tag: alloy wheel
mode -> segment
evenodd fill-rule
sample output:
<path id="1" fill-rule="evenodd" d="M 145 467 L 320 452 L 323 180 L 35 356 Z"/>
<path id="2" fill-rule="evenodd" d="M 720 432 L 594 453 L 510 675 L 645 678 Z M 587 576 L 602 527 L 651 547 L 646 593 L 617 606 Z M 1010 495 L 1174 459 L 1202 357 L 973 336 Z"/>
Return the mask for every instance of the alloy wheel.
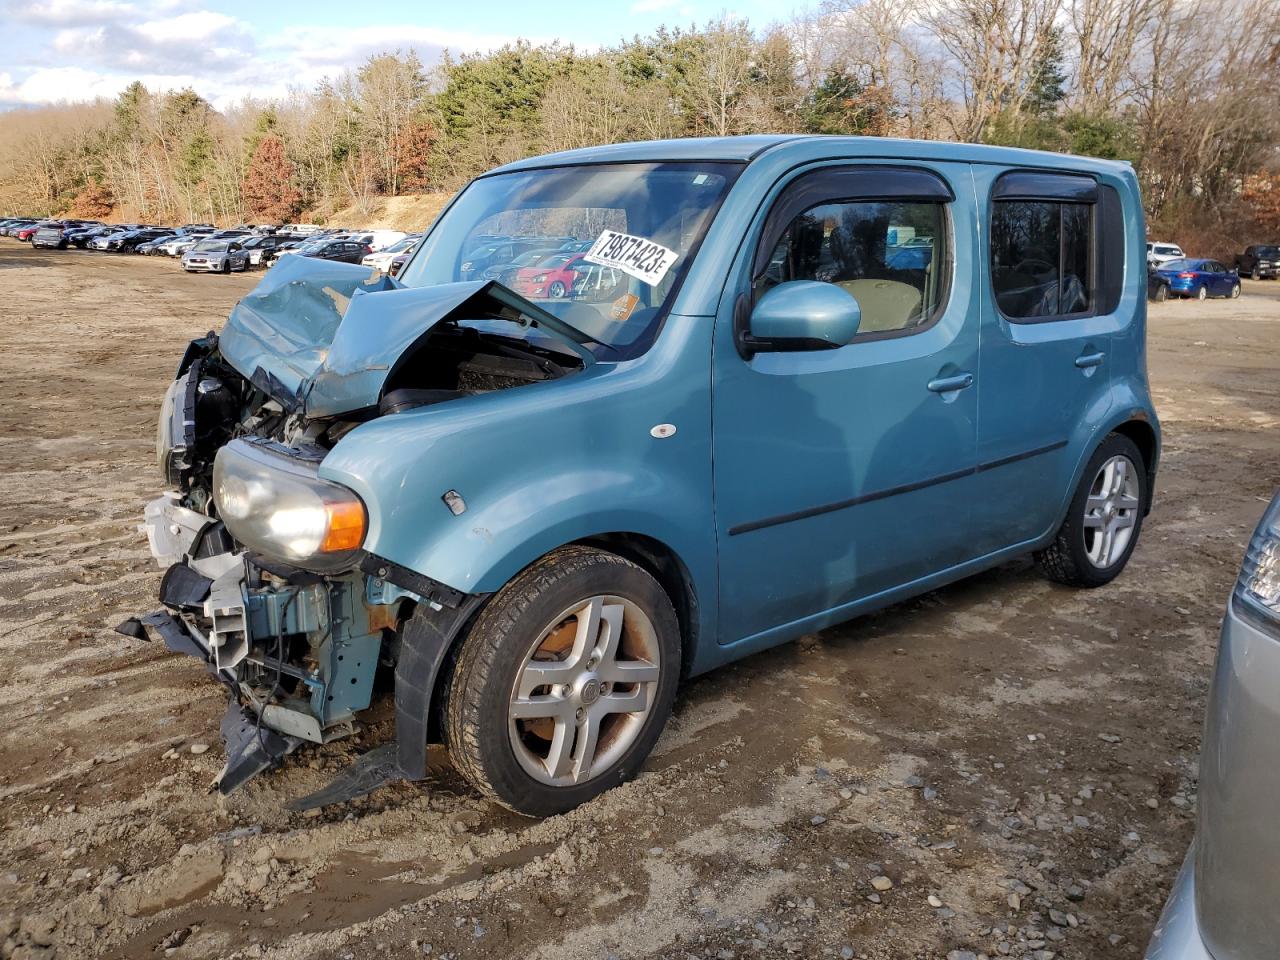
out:
<path id="1" fill-rule="evenodd" d="M 1086 554 L 1091 564 L 1100 569 L 1107 569 L 1123 556 L 1130 542 L 1138 518 L 1140 487 L 1135 465 L 1126 456 L 1118 455 L 1105 460 L 1095 477 L 1085 504 L 1084 531 Z"/>
<path id="2" fill-rule="evenodd" d="M 540 782 L 556 786 L 578 785 L 606 772 L 639 737 L 654 702 L 661 670 L 658 638 L 650 618 L 635 603 L 617 596 L 593 596 L 565 611 L 545 628 L 531 647 L 511 691 L 508 723 L 511 746 L 523 770 Z"/>

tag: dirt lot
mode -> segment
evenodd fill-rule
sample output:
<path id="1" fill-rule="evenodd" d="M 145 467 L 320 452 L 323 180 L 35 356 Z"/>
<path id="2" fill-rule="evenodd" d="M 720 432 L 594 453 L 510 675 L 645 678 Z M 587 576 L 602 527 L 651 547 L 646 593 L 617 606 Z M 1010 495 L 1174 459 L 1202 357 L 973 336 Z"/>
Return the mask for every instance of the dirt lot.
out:
<path id="1" fill-rule="evenodd" d="M 303 750 L 291 764 L 224 801 L 205 791 L 223 761 L 216 731 L 224 696 L 195 662 L 110 632 L 123 617 L 152 608 L 159 575 L 135 526 L 159 483 L 151 458 L 157 405 L 186 340 L 219 323 L 255 277 L 185 276 L 171 260 L 37 251 L 0 239 L 0 387 L 0 680 L 8 710 L 0 756 L 0 957 L 43 957 L 500 958 L 779 957 L 943 958 L 952 950 L 1044 958 L 1139 957 L 1192 832 L 1199 728 L 1221 611 L 1249 533 L 1280 474 L 1279 283 L 1246 284 L 1242 300 L 1152 306 L 1151 370 L 1166 441 L 1154 512 L 1130 568 L 1113 586 L 1087 593 L 1051 586 L 1022 561 L 687 683 L 674 720 L 642 778 L 564 817 L 528 822 L 477 800 L 440 757 L 429 784 L 388 788 L 358 803 L 311 817 L 286 812 L 284 802 L 323 783 L 351 751 L 389 734 L 388 710 L 377 711 L 362 743 Z M 883 875 L 893 886 L 877 893 L 869 881 Z"/>

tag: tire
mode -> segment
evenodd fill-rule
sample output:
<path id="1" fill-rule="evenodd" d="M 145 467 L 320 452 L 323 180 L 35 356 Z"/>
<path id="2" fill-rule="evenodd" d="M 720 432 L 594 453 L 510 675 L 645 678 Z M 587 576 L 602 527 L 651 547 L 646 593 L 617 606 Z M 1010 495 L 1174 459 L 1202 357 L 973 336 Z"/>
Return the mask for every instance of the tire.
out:
<path id="1" fill-rule="evenodd" d="M 1260 270 L 1255 266 L 1252 272 L 1252 279 L 1259 282 L 1262 278 Z"/>
<path id="2" fill-rule="evenodd" d="M 1233 285 L 1230 295 L 1230 298 L 1235 299 L 1239 297 L 1241 293 L 1241 284 L 1238 282 Z"/>
<path id="3" fill-rule="evenodd" d="M 552 282 L 548 289 L 549 298 L 558 299 L 563 298 L 566 293 L 566 288 L 564 283 L 558 280 Z"/>
<path id="4" fill-rule="evenodd" d="M 1196 293 L 1196 300 L 1203 301 L 1207 299 L 1207 287 L 1202 285 L 1198 289 Z"/>
<path id="5" fill-rule="evenodd" d="M 1166 285 L 1161 284 L 1157 289 L 1153 298 L 1155 302 L 1164 302 L 1168 299 L 1169 289 Z"/>
<path id="6" fill-rule="evenodd" d="M 481 794 L 518 813 L 538 818 L 563 813 L 636 776 L 671 713 L 681 662 L 680 629 L 669 598 L 653 576 L 626 559 L 594 548 L 571 546 L 553 552 L 521 572 L 488 602 L 460 644 L 444 689 L 442 712 L 445 740 L 455 767 Z M 621 624 L 619 650 L 628 655 L 645 648 L 648 662 L 603 655 L 608 667 L 598 661 L 615 624 Z M 606 758 L 604 765 L 580 771 L 581 734 L 594 724 L 598 736 L 588 759 Z M 629 664 L 650 679 L 640 683 L 606 682 Z M 548 670 L 571 679 L 566 683 L 535 683 Z M 518 698 L 532 720 L 512 717 Z M 645 703 L 643 712 L 615 709 L 627 703 Z M 559 775 L 551 757 L 561 743 Z M 599 631 L 577 625 L 592 623 L 592 610 Z"/>
<path id="7" fill-rule="evenodd" d="M 1067 515 L 1052 544 L 1034 555 L 1043 573 L 1051 580 L 1072 586 L 1091 588 L 1109 583 L 1123 570 L 1138 541 L 1149 498 L 1148 479 L 1142 454 L 1131 439 L 1113 432 L 1104 439 L 1088 462 L 1068 509 Z M 1125 480 L 1120 493 L 1110 503 L 1118 508 L 1112 513 L 1103 509 L 1100 502 L 1105 498 L 1106 490 L 1096 493 L 1095 488 L 1104 477 L 1104 470 L 1119 458 L 1127 462 Z M 1108 530 L 1112 533 L 1114 548 L 1104 554 L 1098 547 L 1097 538 Z M 1122 544 L 1115 542 L 1125 530 L 1129 531 Z M 1107 520 L 1115 518 L 1116 526 L 1112 528 Z"/>

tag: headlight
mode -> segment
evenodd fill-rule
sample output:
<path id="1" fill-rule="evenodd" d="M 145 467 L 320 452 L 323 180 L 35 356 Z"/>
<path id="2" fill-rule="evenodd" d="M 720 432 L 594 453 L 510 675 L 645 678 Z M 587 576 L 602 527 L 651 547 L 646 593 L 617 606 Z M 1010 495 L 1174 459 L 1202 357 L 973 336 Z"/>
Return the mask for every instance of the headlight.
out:
<path id="1" fill-rule="evenodd" d="M 546 281 L 547 278 L 545 274 L 540 274 L 532 278 L 531 282 L 534 283 L 540 284 Z"/>
<path id="2" fill-rule="evenodd" d="M 1280 494 L 1272 501 L 1255 531 L 1247 549 L 1235 590 L 1238 612 L 1273 633 L 1280 629 Z"/>
<path id="3" fill-rule="evenodd" d="M 461 264 L 461 270 L 465 272 L 470 271 L 473 267 L 473 261 L 466 261 Z"/>
<path id="4" fill-rule="evenodd" d="M 317 474 L 318 460 L 306 460 L 268 442 L 236 439 L 217 452 L 214 469 L 213 496 L 219 515 L 234 538 L 248 547 L 305 569 L 321 572 L 339 571 L 349 566 L 363 542 L 367 526 L 365 507 L 357 495 L 346 487 L 320 479 Z"/>

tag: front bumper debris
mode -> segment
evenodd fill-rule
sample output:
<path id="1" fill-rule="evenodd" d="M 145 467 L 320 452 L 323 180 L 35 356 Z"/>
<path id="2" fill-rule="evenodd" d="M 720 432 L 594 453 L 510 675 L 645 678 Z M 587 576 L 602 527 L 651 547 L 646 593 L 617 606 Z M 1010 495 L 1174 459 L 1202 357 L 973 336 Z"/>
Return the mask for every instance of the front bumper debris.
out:
<path id="1" fill-rule="evenodd" d="M 398 600 L 417 597 L 379 581 L 376 591 L 370 578 L 358 571 L 327 578 L 271 563 L 236 549 L 219 521 L 184 506 L 178 494 L 168 493 L 146 505 L 144 527 L 153 556 L 165 570 L 159 593 L 163 609 L 124 621 L 116 631 L 141 640 L 157 634 L 170 651 L 197 658 L 228 690 L 230 702 L 222 726 L 228 762 L 213 784 L 223 794 L 230 793 L 259 772 L 274 765 L 304 742 L 326 743 L 355 732 L 354 714 L 369 705 L 375 672 L 381 659 L 385 628 L 394 627 Z"/>

